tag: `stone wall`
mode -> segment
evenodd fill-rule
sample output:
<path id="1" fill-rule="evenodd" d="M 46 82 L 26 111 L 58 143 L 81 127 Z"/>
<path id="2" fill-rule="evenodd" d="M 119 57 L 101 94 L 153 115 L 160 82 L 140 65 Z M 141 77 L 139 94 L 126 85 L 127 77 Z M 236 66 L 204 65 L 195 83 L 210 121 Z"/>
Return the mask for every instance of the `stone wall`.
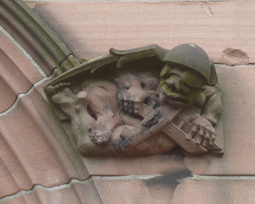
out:
<path id="1" fill-rule="evenodd" d="M 254 82 L 255 70 L 255 26 L 254 15 L 255 3 L 251 1 L 205 2 L 102 2 L 26 1 L 27 5 L 31 8 L 52 28 L 71 51 L 84 60 L 89 60 L 108 53 L 109 48 L 128 49 L 153 44 L 157 44 L 168 49 L 183 43 L 194 43 L 202 47 L 216 64 L 220 84 L 224 93 L 223 100 L 224 109 L 218 131 L 224 135 L 224 156 L 206 155 L 193 157 L 183 154 L 181 150 L 177 149 L 169 153 L 150 157 L 118 159 L 110 158 L 82 158 L 75 149 L 73 142 L 69 139 L 51 110 L 42 88 L 49 79 L 49 75 L 55 67 L 46 70 L 43 62 L 32 56 L 38 54 L 29 51 L 15 36 L 2 25 L 0 39 L 1 57 L 0 64 L 1 72 L 0 127 L 1 145 L 0 152 L 0 203 L 40 203 L 67 204 L 72 203 L 111 204 L 115 203 L 132 204 L 200 204 L 225 204 L 254 203 L 255 180 L 255 142 L 253 129 L 255 122 L 255 107 L 253 103 L 255 96 Z"/>

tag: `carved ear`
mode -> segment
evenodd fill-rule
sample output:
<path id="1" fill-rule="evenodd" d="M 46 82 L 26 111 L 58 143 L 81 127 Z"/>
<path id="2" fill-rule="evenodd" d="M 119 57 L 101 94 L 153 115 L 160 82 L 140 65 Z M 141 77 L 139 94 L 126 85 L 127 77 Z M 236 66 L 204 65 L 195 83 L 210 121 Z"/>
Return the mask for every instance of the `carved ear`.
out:
<path id="1" fill-rule="evenodd" d="M 131 87 L 122 80 L 117 78 L 115 78 L 116 83 L 117 83 L 121 90 L 125 90 Z"/>
<path id="2" fill-rule="evenodd" d="M 144 80 L 141 82 L 143 87 L 149 90 L 152 90 L 157 88 L 158 82 L 156 78 L 154 79 L 155 78 L 151 79 L 150 79 L 146 81 Z"/>

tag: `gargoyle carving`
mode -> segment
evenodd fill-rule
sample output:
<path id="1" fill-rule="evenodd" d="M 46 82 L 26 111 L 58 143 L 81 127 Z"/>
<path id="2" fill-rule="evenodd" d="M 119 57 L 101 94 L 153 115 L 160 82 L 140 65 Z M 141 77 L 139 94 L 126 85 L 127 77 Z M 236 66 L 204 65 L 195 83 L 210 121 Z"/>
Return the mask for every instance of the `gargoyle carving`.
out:
<path id="1" fill-rule="evenodd" d="M 215 141 L 216 136 L 215 129 L 222 110 L 221 98 L 222 94 L 217 81 L 217 77 L 214 65 L 202 48 L 193 44 L 182 44 L 168 51 L 156 45 L 123 51 L 111 49 L 109 55 L 87 62 L 63 74 L 55 79 L 44 89 L 62 121 L 69 121 L 70 125 L 66 127 L 68 133 L 75 138 L 79 150 L 86 156 L 108 156 L 113 155 L 136 156 L 156 154 L 166 152 L 178 146 L 188 153 L 195 154 L 212 152 L 221 154 L 223 150 Z"/>

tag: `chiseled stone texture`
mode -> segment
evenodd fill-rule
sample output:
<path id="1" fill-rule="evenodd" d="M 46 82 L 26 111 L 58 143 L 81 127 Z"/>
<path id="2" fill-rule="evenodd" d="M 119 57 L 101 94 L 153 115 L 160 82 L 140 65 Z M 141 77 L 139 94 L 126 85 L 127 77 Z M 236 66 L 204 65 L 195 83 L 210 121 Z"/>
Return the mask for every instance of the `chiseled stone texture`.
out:
<path id="1" fill-rule="evenodd" d="M 165 174 L 179 172 L 190 172 L 184 164 L 183 162 L 184 156 L 178 148 L 172 152 L 161 155 L 150 156 L 146 157 L 128 158 L 83 158 L 84 162 L 91 176 L 92 175 L 109 175 L 113 176 L 122 175 L 144 175 Z"/>
<path id="2" fill-rule="evenodd" d="M 0 73 L 1 71 L 0 81 L 1 88 L 0 111 L 0 203 L 4 202 L 13 203 L 55 203 L 85 203 L 85 198 L 87 203 L 92 203 L 100 198 L 92 181 L 85 183 L 75 183 L 61 189 L 60 187 L 69 183 L 71 179 L 85 180 L 89 178 L 89 174 L 76 149 L 72 139 L 68 137 L 58 120 L 54 112 L 52 112 L 43 90 L 43 87 L 47 81 L 46 74 L 34 62 L 29 56 L 9 34 L 1 28 L 0 37 Z"/>
<path id="3" fill-rule="evenodd" d="M 76 179 L 83 180 L 89 177 L 87 170 L 75 148 L 73 141 L 69 138 L 51 110 L 48 102 L 44 93 L 43 88 L 47 80 L 46 75 L 27 53 L 16 41 L 11 35 L 1 28 L 0 37 L 0 85 L 1 87 L 0 92 L 1 96 L 0 103 L 0 182 L 0 204 L 3 197 L 15 195 L 21 191 L 29 191 L 36 185 L 43 186 L 47 188 L 62 185 L 68 183 L 72 179 Z M 70 194 L 73 188 L 69 188 Z"/>
<path id="4" fill-rule="evenodd" d="M 11 107 L 16 100 L 18 94 L 25 93 L 30 90 L 33 85 L 43 78 L 42 74 L 41 74 L 27 58 L 18 48 L 4 33 L 0 31 L 0 46 L 1 44 L 0 51 L 0 88 L 1 86 L 0 93 L 1 96 L 0 101 L 0 113 L 6 110 Z"/>
<path id="5" fill-rule="evenodd" d="M 16 193 L 22 190 L 29 190 L 35 185 L 41 185 L 47 187 L 55 186 L 69 182 L 73 177 L 82 180 L 88 178 L 87 171 L 81 160 L 64 131 L 57 121 L 55 116 L 51 111 L 42 91 L 42 84 L 37 88 L 33 89 L 29 94 L 23 96 L 18 100 L 16 105 L 9 111 L 0 116 L 0 136 L 1 140 L 0 147 L 1 168 L 0 175 L 0 197 L 2 197 Z"/>
<path id="6" fill-rule="evenodd" d="M 178 183 L 174 179 L 172 180 L 163 176 L 156 175 L 152 176 L 140 176 L 106 177 L 96 177 L 93 179 L 100 195 L 103 203 L 106 204 L 140 204 L 170 204 L 172 199 L 174 190 Z"/>
<path id="7" fill-rule="evenodd" d="M 79 182 L 75 181 L 69 184 L 64 185 L 51 188 L 35 187 L 35 190 L 31 193 L 26 193 L 16 198 L 8 199 L 7 200 L 2 202 L 4 204 L 43 204 L 41 203 L 50 204 L 101 204 L 102 202 L 95 187 L 94 183 L 92 179 L 83 182 Z"/>
<path id="8" fill-rule="evenodd" d="M 183 43 L 192 43 L 200 45 L 207 52 L 214 62 L 220 63 L 221 62 L 225 63 L 231 61 L 237 54 L 239 57 L 238 64 L 255 63 L 255 52 L 254 48 L 255 40 L 255 26 L 254 15 L 255 3 L 250 1 L 236 2 L 132 2 L 38 2 L 28 3 L 31 7 L 35 9 L 38 13 L 60 36 L 81 58 L 91 59 L 108 53 L 109 48 L 113 47 L 119 49 L 128 49 L 151 44 L 157 44 L 166 48 L 171 48 Z"/>
<path id="9" fill-rule="evenodd" d="M 94 180 L 101 197 L 104 204 L 122 203 L 123 204 L 201 204 L 241 204 L 239 203 L 252 204 L 255 202 L 254 194 L 255 190 L 254 176 L 250 181 L 248 178 L 234 178 L 236 179 L 226 178 L 223 179 L 218 177 L 211 179 L 205 178 L 175 180 L 170 177 L 160 176 L 156 176 L 153 178 L 134 177 L 132 178 L 120 177 L 107 178 L 103 177 L 95 178 Z"/>
<path id="10" fill-rule="evenodd" d="M 254 192 L 255 194 L 255 185 L 254 178 L 249 181 L 249 178 L 243 179 L 218 179 L 214 179 L 198 180 L 192 180 L 186 179 L 182 181 L 175 191 L 172 204 L 241 204 L 239 203 L 251 204 L 255 203 Z"/>
<path id="11" fill-rule="evenodd" d="M 255 73 L 255 65 L 250 65 L 248 66 L 229 67 L 225 66 L 217 66 L 217 68 L 220 84 L 224 93 L 223 100 L 224 109 L 222 116 L 224 128 L 225 150 L 223 157 L 218 157 L 207 155 L 199 157 L 185 157 L 185 163 L 194 174 L 213 175 L 255 175 L 255 161 L 254 157 L 255 153 L 254 127 L 255 119 L 254 103 L 255 99 L 254 79 Z"/>

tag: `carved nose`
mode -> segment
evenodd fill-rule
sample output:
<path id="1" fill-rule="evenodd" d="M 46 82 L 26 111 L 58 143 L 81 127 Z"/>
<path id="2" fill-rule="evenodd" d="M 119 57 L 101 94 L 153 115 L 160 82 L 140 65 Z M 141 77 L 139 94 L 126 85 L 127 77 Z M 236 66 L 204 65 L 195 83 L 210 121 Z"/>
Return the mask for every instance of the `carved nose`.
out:
<path id="1" fill-rule="evenodd" d="M 175 76 L 172 76 L 166 80 L 166 84 L 170 87 L 174 88 L 174 90 L 179 91 L 181 91 L 181 81 L 179 76 L 173 75 Z"/>

